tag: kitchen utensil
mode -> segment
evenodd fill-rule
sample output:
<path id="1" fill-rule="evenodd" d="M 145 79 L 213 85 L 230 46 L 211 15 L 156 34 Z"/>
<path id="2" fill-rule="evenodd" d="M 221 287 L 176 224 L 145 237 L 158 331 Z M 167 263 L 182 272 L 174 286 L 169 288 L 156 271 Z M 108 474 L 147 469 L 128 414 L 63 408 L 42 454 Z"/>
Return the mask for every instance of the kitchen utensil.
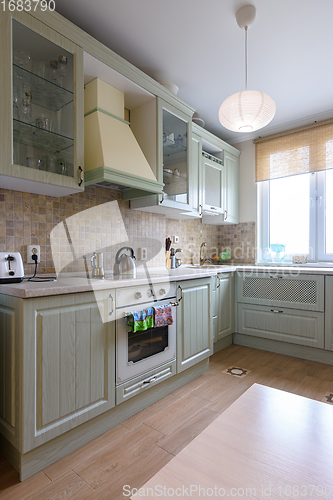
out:
<path id="1" fill-rule="evenodd" d="M 12 253 L 4 252 L 0 252 L 0 284 L 18 283 L 22 281 L 24 276 L 24 271 L 22 258 L 20 252 L 10 252 Z"/>
<path id="2" fill-rule="evenodd" d="M 105 276 L 103 264 L 103 253 L 98 253 L 94 252 L 93 256 L 91 258 L 92 269 L 93 269 L 92 273 L 92 277 L 95 278 L 104 279 Z"/>
<path id="3" fill-rule="evenodd" d="M 134 251 L 131 247 L 123 247 L 119 249 L 115 257 L 114 272 L 115 275 L 126 275 L 127 277 L 131 277 L 136 278 L 136 267 Z M 120 253 L 127 249 L 130 253 L 130 256 L 124 253 Z"/>
<path id="4" fill-rule="evenodd" d="M 166 251 L 169 251 L 171 246 L 171 240 L 168 236 L 168 238 L 166 238 Z"/>

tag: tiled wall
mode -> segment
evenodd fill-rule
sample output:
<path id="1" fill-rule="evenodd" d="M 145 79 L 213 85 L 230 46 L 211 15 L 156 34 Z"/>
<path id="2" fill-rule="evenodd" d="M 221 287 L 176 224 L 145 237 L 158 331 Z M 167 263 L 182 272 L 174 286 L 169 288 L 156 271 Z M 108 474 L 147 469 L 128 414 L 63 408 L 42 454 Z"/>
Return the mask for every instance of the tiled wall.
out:
<path id="1" fill-rule="evenodd" d="M 159 215 L 130 210 L 128 202 L 122 202 L 119 192 L 89 185 L 83 193 L 57 198 L 0 189 L 0 251 L 19 251 L 26 261 L 26 244 L 37 244 L 41 245 L 41 260 L 38 270 L 39 274 L 63 271 L 83 271 L 91 268 L 90 257 L 94 251 L 103 251 L 105 261 L 104 266 L 106 270 L 112 270 L 116 251 L 122 246 L 132 246 L 137 254 L 138 247 L 146 247 L 148 251 L 148 267 L 163 267 L 165 263 L 164 245 L 166 236 L 179 235 L 179 243 L 171 246 L 183 248 L 183 253 L 179 255 L 184 263 L 198 263 L 200 243 L 206 241 L 208 256 L 221 252 L 227 247 L 231 248 L 232 261 L 242 263 L 254 263 L 255 231 L 254 223 L 240 224 L 236 226 L 214 226 L 203 224 L 198 220 L 171 220 Z M 34 264 L 25 264 L 25 274 L 33 273 Z"/>

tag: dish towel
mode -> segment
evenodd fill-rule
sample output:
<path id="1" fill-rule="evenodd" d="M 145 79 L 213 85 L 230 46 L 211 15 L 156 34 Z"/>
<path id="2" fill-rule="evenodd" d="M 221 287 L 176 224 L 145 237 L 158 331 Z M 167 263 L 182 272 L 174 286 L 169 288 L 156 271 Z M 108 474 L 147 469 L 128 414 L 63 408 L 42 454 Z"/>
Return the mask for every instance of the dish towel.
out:
<path id="1" fill-rule="evenodd" d="M 126 323 L 128 327 L 130 332 L 144 331 L 150 328 L 154 327 L 154 307 L 149 307 L 149 308 L 133 312 L 128 315 Z"/>
<path id="2" fill-rule="evenodd" d="M 154 319 L 154 324 L 155 328 L 160 327 L 171 325 L 173 325 L 173 321 L 172 308 L 170 305 L 160 306 L 154 308 L 155 312 Z"/>

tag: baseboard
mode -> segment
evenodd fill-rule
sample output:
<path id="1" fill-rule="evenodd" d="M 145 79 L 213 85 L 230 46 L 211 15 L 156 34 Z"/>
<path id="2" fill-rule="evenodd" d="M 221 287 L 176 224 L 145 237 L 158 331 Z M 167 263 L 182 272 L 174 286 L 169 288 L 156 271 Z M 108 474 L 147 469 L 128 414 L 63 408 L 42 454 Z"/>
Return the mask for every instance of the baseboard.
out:
<path id="1" fill-rule="evenodd" d="M 214 343 L 213 349 L 214 353 L 215 353 L 227 347 L 233 343 L 233 335 L 231 334 L 221 339 Z"/>
<path id="2" fill-rule="evenodd" d="M 205 373 L 209 368 L 209 359 L 207 359 L 188 369 L 182 373 L 176 375 L 146 392 L 118 405 L 114 408 L 106 412 L 52 440 L 24 454 L 20 454 L 5 438 L 1 437 L 0 444 L 0 450 L 18 472 L 21 481 L 26 479 L 104 433 L 133 415 L 179 388 Z"/>
<path id="3" fill-rule="evenodd" d="M 291 356 L 309 360 L 333 365 L 333 351 L 332 351 L 311 347 L 293 344 L 285 342 L 261 338 L 237 333 L 233 333 L 233 343 L 237 345 L 245 346 Z"/>

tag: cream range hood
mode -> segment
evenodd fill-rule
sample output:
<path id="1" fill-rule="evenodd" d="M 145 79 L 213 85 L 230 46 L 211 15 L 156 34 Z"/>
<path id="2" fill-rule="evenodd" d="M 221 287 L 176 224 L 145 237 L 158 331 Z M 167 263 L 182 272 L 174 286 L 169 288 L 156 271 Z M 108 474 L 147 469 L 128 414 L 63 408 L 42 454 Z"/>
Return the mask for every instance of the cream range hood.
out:
<path id="1" fill-rule="evenodd" d="M 84 121 L 85 185 L 95 184 L 106 187 L 122 190 L 123 199 L 127 199 L 163 193 L 163 183 L 158 182 L 138 143 L 129 126 L 129 122 L 124 119 L 124 93 L 97 78 L 85 85 L 84 104 Z"/>

